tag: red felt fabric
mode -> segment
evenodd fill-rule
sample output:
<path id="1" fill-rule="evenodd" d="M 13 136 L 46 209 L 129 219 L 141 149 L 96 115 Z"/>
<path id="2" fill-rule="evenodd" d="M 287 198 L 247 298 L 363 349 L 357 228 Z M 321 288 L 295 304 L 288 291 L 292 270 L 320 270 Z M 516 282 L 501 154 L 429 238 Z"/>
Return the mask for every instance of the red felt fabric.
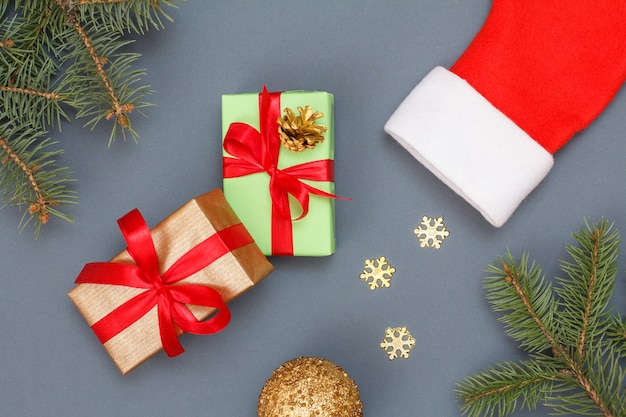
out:
<path id="1" fill-rule="evenodd" d="M 467 49 L 451 69 L 512 120 L 550 153 L 556 152 L 576 133 L 591 123 L 613 98 L 626 78 L 626 0 L 494 0 L 490 13 L 482 28 Z"/>

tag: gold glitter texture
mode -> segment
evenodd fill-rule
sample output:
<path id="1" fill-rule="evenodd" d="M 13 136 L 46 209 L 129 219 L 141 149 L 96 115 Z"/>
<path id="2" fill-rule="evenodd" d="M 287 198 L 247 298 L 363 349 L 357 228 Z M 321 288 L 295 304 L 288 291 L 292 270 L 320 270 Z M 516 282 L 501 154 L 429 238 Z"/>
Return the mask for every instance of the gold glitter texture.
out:
<path id="1" fill-rule="evenodd" d="M 362 417 L 362 405 L 358 388 L 354 382 L 343 369 L 326 359 L 309 357 L 301 357 L 286 362 L 274 371 L 264 386 L 259 397 L 257 415 L 263 417 Z"/>
<path id="2" fill-rule="evenodd" d="M 388 355 L 390 360 L 398 358 L 409 358 L 410 352 L 416 342 L 415 340 L 405 326 L 401 327 L 393 328 L 386 328 L 386 334 L 380 346 Z"/>
<path id="3" fill-rule="evenodd" d="M 365 260 L 363 272 L 360 274 L 359 278 L 365 281 L 369 286 L 371 291 L 381 288 L 386 288 L 390 287 L 393 274 L 396 272 L 396 269 L 390 265 L 384 256 L 382 256 L 376 259 L 367 259 Z"/>
<path id="4" fill-rule="evenodd" d="M 426 247 L 440 249 L 442 243 L 450 235 L 443 222 L 443 217 L 434 218 L 426 216 L 423 216 L 421 222 L 415 230 L 414 228 L 414 233 L 417 237 L 420 243 L 420 247 L 424 248 Z"/>

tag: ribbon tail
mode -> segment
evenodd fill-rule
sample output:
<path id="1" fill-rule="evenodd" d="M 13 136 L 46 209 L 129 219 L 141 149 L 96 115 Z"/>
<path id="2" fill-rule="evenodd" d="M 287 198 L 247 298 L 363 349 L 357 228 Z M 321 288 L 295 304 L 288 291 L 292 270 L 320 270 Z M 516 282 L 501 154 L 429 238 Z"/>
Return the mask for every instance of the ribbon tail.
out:
<path id="1" fill-rule="evenodd" d="M 200 286 L 187 286 L 183 287 L 171 287 L 172 295 L 178 303 L 175 304 L 173 314 L 175 323 L 185 332 L 204 335 L 216 333 L 224 329 L 230 321 L 231 316 L 228 308 L 225 302 L 218 292 L 212 288 Z M 185 304 L 201 305 L 207 307 L 215 308 L 217 310 L 206 319 L 201 321 L 197 319 Z"/>
<path id="2" fill-rule="evenodd" d="M 158 307 L 158 316 L 160 335 L 164 352 L 170 357 L 174 357 L 182 354 L 184 350 L 178 339 L 178 335 L 174 323 L 171 312 L 172 308 L 170 300 L 165 296 L 161 296 Z"/>
<path id="3" fill-rule="evenodd" d="M 327 159 L 303 163 L 286 168 L 279 171 L 276 176 L 275 182 L 279 189 L 290 194 L 297 200 L 301 207 L 302 211 L 300 215 L 293 220 L 299 220 L 305 217 L 308 213 L 309 208 L 310 194 L 316 195 L 321 197 L 334 199 L 349 200 L 310 185 L 302 180 L 317 181 L 333 181 L 334 177 L 334 164 L 332 160 Z M 287 214 L 286 210 L 281 209 L 278 213 L 285 215 Z"/>
<path id="4" fill-rule="evenodd" d="M 310 200 L 309 191 L 306 184 L 298 183 L 303 185 L 303 187 L 296 187 L 297 194 L 293 194 L 294 198 L 298 201 L 302 210 L 300 215 L 293 221 L 299 220 L 307 216 L 309 209 L 309 204 Z"/>
<path id="5" fill-rule="evenodd" d="M 316 188 L 307 184 L 303 184 L 306 189 L 307 189 L 308 193 L 328 198 L 342 200 L 351 200 L 351 198 L 343 197 L 341 197 L 332 193 Z"/>

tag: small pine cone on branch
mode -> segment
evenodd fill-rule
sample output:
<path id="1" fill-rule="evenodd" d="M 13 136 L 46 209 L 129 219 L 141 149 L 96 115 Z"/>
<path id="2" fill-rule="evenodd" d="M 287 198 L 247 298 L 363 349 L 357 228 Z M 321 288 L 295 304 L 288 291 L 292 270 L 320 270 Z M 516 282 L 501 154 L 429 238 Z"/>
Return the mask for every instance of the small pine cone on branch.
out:
<path id="1" fill-rule="evenodd" d="M 285 108 L 283 116 L 276 121 L 279 125 L 279 133 L 282 145 L 286 148 L 293 151 L 301 152 L 307 149 L 312 149 L 319 143 L 323 142 L 324 138 L 323 133 L 327 132 L 327 126 L 315 124 L 315 121 L 323 117 L 323 113 L 312 111 L 311 106 L 306 106 L 305 108 L 297 107 L 299 114 L 297 117 L 291 108 Z"/>

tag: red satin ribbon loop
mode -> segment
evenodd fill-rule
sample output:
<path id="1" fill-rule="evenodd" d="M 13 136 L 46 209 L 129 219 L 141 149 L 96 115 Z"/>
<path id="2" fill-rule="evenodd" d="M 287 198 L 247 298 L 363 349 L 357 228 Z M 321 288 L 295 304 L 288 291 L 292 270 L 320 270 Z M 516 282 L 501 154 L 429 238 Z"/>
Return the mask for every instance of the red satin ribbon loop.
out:
<path id="1" fill-rule="evenodd" d="M 254 241 L 242 224 L 235 225 L 213 234 L 190 250 L 180 258 L 164 273 L 160 274 L 157 253 L 148 227 L 138 210 L 134 209 L 119 220 L 118 223 L 128 247 L 127 251 L 137 265 L 99 262 L 86 264 L 75 282 L 85 283 L 126 286 L 145 290 L 116 308 L 104 317 L 92 325 L 92 329 L 103 344 L 137 321 L 156 306 L 161 340 L 164 350 L 168 356 L 176 356 L 185 351 L 178 340 L 178 329 L 184 332 L 196 334 L 211 334 L 219 331 L 226 327 L 230 320 L 230 313 L 225 302 L 217 291 L 209 287 L 196 284 L 176 284 L 203 269 L 227 253 Z M 207 319 L 200 322 L 186 306 L 191 304 L 218 309 Z"/>
<path id="2" fill-rule="evenodd" d="M 310 194 L 336 199 L 340 197 L 314 187 L 301 180 L 307 180 L 327 182 L 334 181 L 334 171 L 333 160 L 329 159 L 313 161 L 282 169 L 278 168 L 279 153 L 281 145 L 276 121 L 280 116 L 280 93 L 269 93 L 264 85 L 263 91 L 259 94 L 259 105 L 260 127 L 258 131 L 248 124 L 237 122 L 231 124 L 224 138 L 223 147 L 232 157 L 223 157 L 223 178 L 232 178 L 265 172 L 270 176 L 269 191 L 272 203 L 272 255 L 293 255 L 293 239 L 291 222 L 304 218 L 309 210 Z M 301 214 L 293 220 L 288 195 L 292 195 L 301 207 Z"/>

